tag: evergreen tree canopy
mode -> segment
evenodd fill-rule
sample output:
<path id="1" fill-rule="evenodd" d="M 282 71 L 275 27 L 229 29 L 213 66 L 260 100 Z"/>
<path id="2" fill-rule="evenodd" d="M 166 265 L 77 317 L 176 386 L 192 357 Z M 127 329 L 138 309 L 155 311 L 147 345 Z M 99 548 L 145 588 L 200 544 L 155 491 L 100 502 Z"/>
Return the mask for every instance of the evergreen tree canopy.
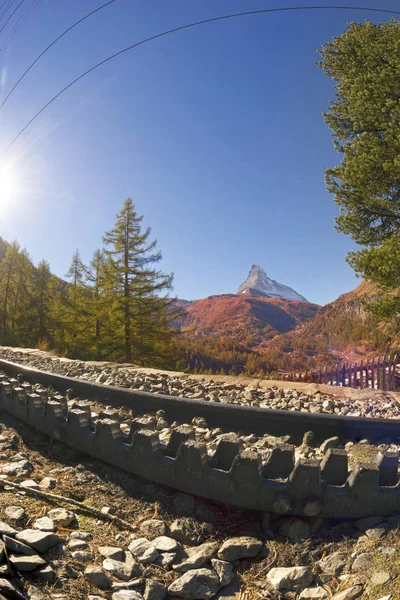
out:
<path id="1" fill-rule="evenodd" d="M 105 234 L 103 241 L 106 245 L 105 286 L 110 299 L 110 318 L 114 323 L 114 342 L 128 363 L 134 360 L 140 364 L 151 358 L 157 361 L 165 351 L 171 337 L 168 310 L 171 301 L 165 294 L 172 288 L 172 275 L 166 275 L 154 267 L 162 258 L 161 252 L 156 249 L 157 240 L 150 241 L 151 228 L 142 231 L 142 217 L 137 214 L 132 200 L 128 198 L 117 216 L 114 228 Z"/>
<path id="2" fill-rule="evenodd" d="M 380 299 L 372 308 L 380 316 L 389 318 L 400 315 L 400 90 L 399 82 L 400 64 L 400 22 L 393 21 L 376 25 L 367 21 L 362 24 L 350 23 L 344 33 L 322 47 L 320 66 L 326 75 L 335 81 L 336 97 L 323 117 L 333 132 L 335 148 L 342 156 L 340 164 L 326 171 L 327 190 L 333 193 L 340 210 L 336 223 L 338 231 L 348 234 L 364 248 L 348 254 L 348 261 L 358 274 L 369 280 L 378 284 L 383 292 Z"/>

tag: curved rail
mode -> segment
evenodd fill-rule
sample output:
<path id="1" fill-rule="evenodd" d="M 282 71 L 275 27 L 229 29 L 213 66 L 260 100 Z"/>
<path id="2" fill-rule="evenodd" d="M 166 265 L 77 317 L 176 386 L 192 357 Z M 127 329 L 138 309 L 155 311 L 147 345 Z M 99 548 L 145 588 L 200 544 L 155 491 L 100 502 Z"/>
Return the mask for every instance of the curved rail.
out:
<path id="1" fill-rule="evenodd" d="M 34 369 L 5 360 L 0 360 L 0 369 L 13 375 L 22 374 L 26 381 L 54 387 L 61 393 L 66 393 L 67 389 L 72 389 L 75 395 L 82 398 L 96 400 L 115 407 L 126 406 L 138 413 L 148 413 L 163 409 L 169 419 L 188 423 L 195 417 L 204 417 L 210 427 L 217 427 L 227 431 L 261 434 L 267 433 L 277 436 L 290 435 L 290 443 L 301 443 L 305 432 L 313 431 L 315 443 L 322 443 L 325 439 L 335 436 L 351 441 L 366 439 L 374 443 L 388 437 L 394 441 L 400 438 L 400 419 L 361 418 L 261 408 L 249 406 L 189 399 L 105 385 L 72 378 Z"/>
<path id="2" fill-rule="evenodd" d="M 90 408 L 69 408 L 65 397 L 60 394 L 33 393 L 31 382 L 21 383 L 15 378 L 3 374 L 0 378 L 0 407 L 37 429 L 72 447 L 134 474 L 191 494 L 249 509 L 308 516 L 359 517 L 377 514 L 388 515 L 397 513 L 400 499 L 400 485 L 398 479 L 398 454 L 380 453 L 374 463 L 356 465 L 352 471 L 348 472 L 348 457 L 345 450 L 330 449 L 322 461 L 301 459 L 295 463 L 294 447 L 285 444 L 272 449 L 267 461 L 263 463 L 259 454 L 251 450 L 241 450 L 240 440 L 221 440 L 213 457 L 208 456 L 206 445 L 191 439 L 184 427 L 173 430 L 168 446 L 161 444 L 157 432 L 144 429 L 136 429 L 134 420 L 130 436 L 123 433 L 118 422 L 108 418 L 98 419 L 95 425 L 91 422 Z M 339 424 L 336 434 L 343 432 L 345 418 L 252 408 L 175 398 L 93 384 L 31 369 L 0 360 L 0 368 L 13 375 L 21 374 L 25 380 L 52 386 L 61 391 L 71 388 L 82 397 L 100 400 L 109 404 L 129 406 L 135 410 L 143 408 L 148 412 L 163 408 L 168 414 L 180 414 L 181 421 L 190 416 L 205 416 L 213 426 L 226 417 L 225 427 L 232 428 L 233 422 L 243 430 L 243 421 L 260 429 L 282 428 L 286 422 L 286 434 L 290 425 L 298 431 L 298 421 L 304 425 L 329 423 L 331 428 Z M 366 436 L 363 424 L 376 436 L 383 436 L 391 431 L 398 435 L 399 422 L 365 419 L 347 419 L 352 425 L 346 425 L 344 430 Z M 386 433 L 381 425 L 386 423 Z"/>

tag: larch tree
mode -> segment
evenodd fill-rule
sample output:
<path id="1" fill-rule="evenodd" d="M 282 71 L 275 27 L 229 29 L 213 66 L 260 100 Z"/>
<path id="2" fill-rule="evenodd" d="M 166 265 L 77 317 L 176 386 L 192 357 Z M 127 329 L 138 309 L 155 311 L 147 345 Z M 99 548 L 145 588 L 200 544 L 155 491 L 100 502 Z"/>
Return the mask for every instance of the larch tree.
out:
<path id="1" fill-rule="evenodd" d="M 68 285 L 62 297 L 61 310 L 61 320 L 64 325 L 64 331 L 65 349 L 75 356 L 80 358 L 85 356 L 89 325 L 88 318 L 90 314 L 90 294 L 87 288 L 86 281 L 88 270 L 82 260 L 79 250 L 76 250 L 72 258 L 71 264 L 66 276 L 69 281 Z"/>
<path id="2" fill-rule="evenodd" d="M 56 292 L 56 284 L 55 279 L 50 270 L 50 265 L 46 260 L 41 260 L 34 271 L 32 283 L 33 329 L 35 333 L 36 342 L 49 342 L 51 337 L 51 325 L 52 319 L 51 315 L 53 302 Z"/>
<path id="3" fill-rule="evenodd" d="M 400 87 L 399 83 L 400 63 L 400 22 L 394 21 L 376 24 L 367 21 L 361 24 L 351 22 L 344 33 L 322 47 L 320 66 L 326 75 L 335 82 L 336 98 L 331 103 L 324 117 L 333 133 L 335 147 L 341 157 L 341 163 L 326 171 L 327 190 L 332 192 L 341 212 L 335 221 L 338 231 L 348 234 L 363 248 L 349 253 L 347 260 L 359 275 L 377 284 L 381 291 L 380 298 L 370 307 L 379 316 L 385 318 L 400 318 Z"/>
<path id="4" fill-rule="evenodd" d="M 89 334 L 90 342 L 90 350 L 98 361 L 104 357 L 103 353 L 107 344 L 105 328 L 107 309 L 107 300 L 105 294 L 105 271 L 105 258 L 103 250 L 97 249 L 94 254 L 86 275 L 90 293 L 89 315 L 90 321 L 90 330 Z"/>
<path id="5" fill-rule="evenodd" d="M 1 344 L 8 344 L 12 342 L 11 335 L 11 325 L 15 308 L 15 298 L 18 294 L 19 276 L 18 264 L 20 259 L 20 245 L 15 241 L 7 247 L 4 257 L 0 265 L 0 304 L 1 326 Z"/>
<path id="6" fill-rule="evenodd" d="M 113 328 L 118 355 L 127 362 L 134 361 L 141 364 L 151 360 L 155 364 L 159 363 L 170 351 L 171 330 L 169 324 L 170 320 L 168 310 L 172 300 L 166 295 L 172 287 L 172 275 L 166 275 L 155 267 L 163 258 L 157 247 L 157 240 L 150 241 L 151 228 L 142 229 L 143 217 L 137 214 L 132 200 L 128 198 L 117 216 L 114 228 L 107 232 L 104 237 L 106 261 L 105 272 L 107 294 L 109 298 L 110 319 L 114 324 Z"/>

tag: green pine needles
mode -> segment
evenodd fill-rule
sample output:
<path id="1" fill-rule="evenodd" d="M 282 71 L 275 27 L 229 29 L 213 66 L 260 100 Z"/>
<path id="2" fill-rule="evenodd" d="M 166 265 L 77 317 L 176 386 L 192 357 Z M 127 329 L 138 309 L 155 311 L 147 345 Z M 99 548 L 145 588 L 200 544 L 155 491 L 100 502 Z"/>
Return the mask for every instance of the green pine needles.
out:
<path id="1" fill-rule="evenodd" d="M 336 96 L 323 116 L 333 133 L 335 149 L 341 154 L 341 162 L 336 166 L 326 170 L 326 182 L 328 191 L 332 192 L 341 211 L 336 221 L 337 230 L 350 236 L 363 248 L 349 253 L 347 259 L 357 274 L 379 286 L 380 293 L 378 299 L 371 304 L 370 308 L 379 318 L 399 320 L 400 316 L 400 86 L 400 23 L 395 20 L 377 25 L 367 21 L 363 23 L 350 23 L 345 32 L 331 42 L 324 44 L 320 53 L 323 59 L 318 63 L 326 75 L 335 81 Z"/>

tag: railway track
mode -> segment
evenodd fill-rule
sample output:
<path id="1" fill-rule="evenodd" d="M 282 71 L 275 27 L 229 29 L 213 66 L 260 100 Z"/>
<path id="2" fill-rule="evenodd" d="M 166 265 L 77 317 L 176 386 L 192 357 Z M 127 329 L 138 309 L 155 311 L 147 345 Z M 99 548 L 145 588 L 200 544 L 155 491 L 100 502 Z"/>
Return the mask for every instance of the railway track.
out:
<path id="1" fill-rule="evenodd" d="M 92 423 L 89 404 L 69 403 L 65 396 L 68 389 L 81 399 L 118 408 L 126 407 L 138 414 L 151 413 L 162 410 L 167 418 L 183 423 L 190 423 L 195 416 L 205 418 L 209 426 L 232 432 L 267 433 L 274 435 L 290 435 L 290 443 L 299 444 L 306 431 L 314 432 L 316 443 L 336 435 L 344 441 L 366 439 L 374 443 L 386 438 L 396 442 L 400 436 L 400 420 L 391 419 L 349 418 L 341 416 L 282 411 L 185 399 L 106 386 L 28 368 L 8 361 L 0 360 L 0 368 L 4 373 L 0 378 L 0 407 L 40 431 L 72 447 L 134 474 L 185 492 L 228 504 L 261 511 L 308 516 L 357 517 L 399 513 L 400 487 L 398 480 L 398 455 L 380 451 L 374 463 L 358 464 L 349 472 L 347 451 L 333 448 L 328 450 L 322 461 L 305 459 L 295 460 L 294 445 L 284 444 L 272 448 L 267 460 L 263 462 L 256 450 L 241 450 L 240 439 L 221 439 L 213 456 L 209 456 L 205 445 L 193 439 L 184 426 L 173 429 L 168 444 L 161 444 L 157 431 L 149 429 L 145 419 L 134 419 L 129 433 L 124 433 L 118 421 L 106 416 Z M 37 383 L 44 387 L 39 392 L 31 387 Z M 56 392 L 45 392 L 50 385 Z"/>

